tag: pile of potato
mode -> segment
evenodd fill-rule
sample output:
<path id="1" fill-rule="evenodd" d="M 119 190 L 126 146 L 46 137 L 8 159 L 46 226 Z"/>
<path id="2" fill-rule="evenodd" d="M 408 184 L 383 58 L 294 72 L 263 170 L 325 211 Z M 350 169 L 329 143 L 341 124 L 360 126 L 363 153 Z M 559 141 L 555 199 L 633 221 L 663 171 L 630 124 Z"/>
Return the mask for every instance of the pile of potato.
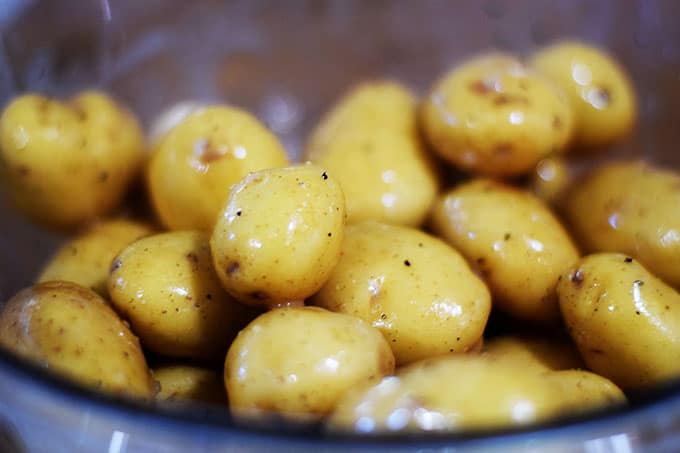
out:
<path id="1" fill-rule="evenodd" d="M 625 393 L 680 375 L 680 193 L 680 174 L 641 162 L 610 162 L 574 182 L 568 164 L 567 151 L 586 153 L 624 140 L 636 122 L 636 97 L 624 71 L 606 53 L 583 44 L 563 43 L 542 49 L 525 61 L 514 55 L 490 53 L 467 60 L 444 75 L 421 101 L 395 81 L 373 81 L 353 87 L 319 122 L 303 150 L 306 163 L 291 164 L 277 138 L 251 114 L 230 106 L 192 106 L 157 123 L 148 145 L 134 116 L 102 93 L 86 92 L 65 103 L 36 95 L 22 95 L 9 104 L 0 118 L 0 174 L 10 200 L 21 212 L 46 227 L 79 232 L 46 265 L 33 285 L 6 302 L 0 316 L 0 345 L 85 385 L 113 394 L 156 400 L 194 400 L 227 405 L 241 423 L 270 413 L 297 420 L 324 421 L 329 432 L 371 433 L 481 429 L 524 425 L 626 403 Z M 117 216 L 114 210 L 141 171 L 157 221 Z M 492 310 L 514 321 L 501 337 L 485 331 Z M 454 180 L 445 171 L 447 164 L 468 175 Z"/>

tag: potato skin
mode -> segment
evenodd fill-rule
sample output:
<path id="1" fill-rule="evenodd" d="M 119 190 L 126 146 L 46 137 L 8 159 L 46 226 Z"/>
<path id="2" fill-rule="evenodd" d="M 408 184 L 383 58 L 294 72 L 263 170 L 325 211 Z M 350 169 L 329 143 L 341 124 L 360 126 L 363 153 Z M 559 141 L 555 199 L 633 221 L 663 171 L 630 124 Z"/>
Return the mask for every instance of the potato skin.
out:
<path id="1" fill-rule="evenodd" d="M 579 255 L 569 236 L 556 218 L 540 200 L 528 192 L 486 179 L 477 179 L 462 184 L 441 195 L 433 207 L 432 222 L 433 230 L 464 255 L 472 267 L 480 273 L 490 287 L 496 306 L 514 317 L 535 322 L 555 322 L 559 317 L 555 288 L 559 275 L 577 261 Z"/>
<path id="2" fill-rule="evenodd" d="M 623 161 L 603 165 L 573 187 L 565 199 L 565 213 L 577 240 L 587 252 L 616 252 L 625 253 L 641 261 L 644 266 L 671 285 L 680 289 L 680 212 L 677 208 L 680 204 L 680 176 L 675 172 L 661 169 L 640 161 Z"/>
<path id="3" fill-rule="evenodd" d="M 539 161 L 530 177 L 530 190 L 539 198 L 548 205 L 557 208 L 562 208 L 564 198 L 570 187 L 573 178 L 568 164 L 565 159 L 559 156 L 551 156 L 543 159 Z"/>
<path id="4" fill-rule="evenodd" d="M 584 364 L 575 347 L 567 338 L 540 336 L 506 336 L 497 337 L 487 341 L 484 346 L 483 353 L 490 360 L 506 361 L 520 367 L 535 367 L 540 370 L 546 371 L 550 370 L 554 371 L 583 368 Z"/>
<path id="5" fill-rule="evenodd" d="M 123 219 L 118 219 L 101 222 L 88 231 L 67 242 L 56 252 L 45 266 L 38 277 L 37 282 L 56 280 L 70 281 L 93 290 L 103 297 L 108 298 L 107 280 L 112 261 L 123 248 L 137 239 L 150 234 L 154 231 L 153 227 L 144 223 Z"/>
<path id="6" fill-rule="evenodd" d="M 98 92 L 84 92 L 65 103 L 34 94 L 21 95 L 9 104 L 0 118 L 0 178 L 6 186 L 8 197 L 17 209 L 32 220 L 44 226 L 61 230 L 78 228 L 93 221 L 119 204 L 126 190 L 141 166 L 144 154 L 143 134 L 135 117 L 106 95 Z"/>
<path id="7" fill-rule="evenodd" d="M 279 412 L 285 417 L 307 419 L 320 417 L 332 410 L 345 392 L 354 387 L 376 381 L 394 371 L 394 358 L 388 344 L 379 331 L 357 318 L 324 310 L 316 307 L 287 307 L 270 311 L 259 316 L 240 332 L 230 348 L 225 361 L 224 378 L 231 409 L 238 415 L 250 416 L 269 411 Z"/>
<path id="8" fill-rule="evenodd" d="M 566 94 L 574 114 L 574 143 L 591 150 L 619 141 L 629 135 L 635 123 L 637 115 L 637 103 L 634 90 L 626 72 L 610 55 L 592 46 L 576 42 L 565 42 L 552 45 L 538 51 L 531 59 L 530 65 L 556 83 Z"/>
<path id="9" fill-rule="evenodd" d="M 571 137 L 573 122 L 572 113 L 565 96 L 550 82 L 524 65 L 521 61 L 509 54 L 487 54 L 470 59 L 455 67 L 437 81 L 424 101 L 421 110 L 421 122 L 425 136 L 436 152 L 448 162 L 464 170 L 487 176 L 502 177 L 514 176 L 527 173 L 543 158 L 551 154 L 563 151 Z"/>
<path id="10" fill-rule="evenodd" d="M 557 289 L 561 311 L 569 332 L 589 369 L 611 380 L 625 390 L 634 389 L 659 382 L 680 375 L 680 294 L 650 273 L 636 260 L 623 254 L 601 253 L 584 257 L 562 277 Z"/>
<path id="11" fill-rule="evenodd" d="M 216 404 L 227 404 L 226 395 L 222 378 L 219 373 L 214 370 L 195 366 L 175 364 L 171 365 L 164 365 L 153 369 L 153 376 L 159 384 L 160 389 L 156 397 L 156 401 L 195 401 Z"/>
<path id="12" fill-rule="evenodd" d="M 554 372 L 549 372 L 544 375 L 547 379 L 557 384 L 563 389 L 561 396 L 564 414 L 586 413 L 607 407 L 625 406 L 627 402 L 625 395 L 613 382 L 603 376 L 584 370 L 563 370 Z"/>
<path id="13" fill-rule="evenodd" d="M 398 364 L 405 364 L 424 358 L 454 352 L 468 352 L 476 347 L 482 336 L 490 311 L 490 295 L 485 285 L 470 269 L 462 256 L 442 241 L 415 229 L 371 222 L 347 226 L 341 258 L 327 282 L 312 299 L 314 304 L 335 311 L 359 317 L 370 323 L 381 331 L 391 346 Z"/>
<path id="14" fill-rule="evenodd" d="M 417 125 L 416 99 L 406 88 L 395 82 L 375 81 L 357 86 L 344 95 L 338 103 L 320 122 L 311 136 L 305 151 L 306 158 L 329 171 L 339 182 L 345 195 L 348 223 L 356 223 L 367 220 L 373 220 L 402 225 L 417 226 L 423 223 L 438 189 L 438 175 L 433 161 L 421 142 Z"/>
<path id="15" fill-rule="evenodd" d="M 559 385 L 538 374 L 534 368 L 514 366 L 508 363 L 490 361 L 481 356 L 451 355 L 421 361 L 400 370 L 396 376 L 386 377 L 379 384 L 350 391 L 340 402 L 328 421 L 327 429 L 331 431 L 353 431 L 360 434 L 371 434 L 391 432 L 450 431 L 516 427 L 547 420 L 559 414 L 562 404 Z"/>
<path id="16" fill-rule="evenodd" d="M 162 223 L 170 229 L 194 229 L 211 231 L 217 219 L 220 209 L 228 196 L 230 187 L 251 172 L 268 168 L 285 166 L 289 163 L 285 151 L 273 134 L 252 115 L 237 108 L 224 106 L 209 106 L 196 111 L 170 130 L 156 145 L 147 169 L 147 181 L 152 202 Z"/>
<path id="17" fill-rule="evenodd" d="M 196 231 L 176 231 L 145 237 L 124 248 L 113 262 L 108 281 L 108 288 L 113 307 L 127 319 L 145 347 L 164 356 L 203 359 L 221 360 L 236 332 L 254 316 L 224 292 L 212 265 L 208 234 Z"/>
<path id="18" fill-rule="evenodd" d="M 301 301 L 314 293 L 323 285 L 339 258 L 344 232 L 345 210 L 344 197 L 339 185 L 330 173 L 314 165 L 304 164 L 252 173 L 234 186 L 215 226 L 211 239 L 211 247 L 215 268 L 224 288 L 233 296 L 245 304 L 272 307 Z"/>
<path id="19" fill-rule="evenodd" d="M 137 338 L 99 295 L 74 283 L 54 281 L 37 284 L 18 293 L 6 303 L 0 315 L 0 345 L 8 350 L 89 387 L 109 393 L 152 399 L 156 390 Z"/>

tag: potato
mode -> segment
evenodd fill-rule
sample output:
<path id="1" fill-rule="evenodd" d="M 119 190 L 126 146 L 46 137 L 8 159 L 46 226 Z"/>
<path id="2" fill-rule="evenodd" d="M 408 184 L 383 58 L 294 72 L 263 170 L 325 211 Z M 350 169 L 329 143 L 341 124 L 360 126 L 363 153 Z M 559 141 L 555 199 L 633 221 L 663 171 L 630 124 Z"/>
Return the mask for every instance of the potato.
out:
<path id="1" fill-rule="evenodd" d="M 549 209 L 537 198 L 531 194 L 491 180 L 477 179 L 462 184 L 440 196 L 433 209 L 432 224 L 434 231 L 464 255 L 473 268 L 478 271 L 489 285 L 494 298 L 495 306 L 516 318 L 538 322 L 555 322 L 559 317 L 555 288 L 559 275 L 577 260 L 579 255 L 569 236 Z"/>
<path id="2" fill-rule="evenodd" d="M 226 404 L 226 395 L 223 382 L 219 373 L 213 370 L 194 366 L 174 364 L 161 366 L 154 369 L 153 374 L 160 387 L 156 400 L 165 401 L 197 401 L 215 404 Z"/>
<path id="3" fill-rule="evenodd" d="M 412 228 L 368 222 L 347 227 L 340 260 L 326 283 L 313 298 L 313 303 L 327 309 L 356 316 L 367 321 L 380 330 L 389 341 L 398 364 L 404 364 L 428 357 L 454 352 L 466 352 L 472 350 L 480 340 L 490 312 L 490 295 L 484 283 L 474 275 L 463 258 L 453 249 L 438 239 Z"/>
<path id="4" fill-rule="evenodd" d="M 571 414 L 584 413 L 599 409 L 626 405 L 627 400 L 622 391 L 611 381 L 594 373 L 583 370 L 563 370 L 555 372 L 549 372 L 545 374 L 546 378 L 556 383 L 562 388 L 561 396 L 565 414 Z"/>
<path id="5" fill-rule="evenodd" d="M 152 233 L 154 229 L 149 225 L 131 220 L 119 219 L 101 222 L 88 231 L 66 243 L 53 256 L 43 269 L 37 280 L 39 282 L 55 280 L 71 281 L 93 290 L 103 297 L 108 299 L 107 281 L 111 263 L 117 254 L 126 246 L 135 240 Z"/>
<path id="6" fill-rule="evenodd" d="M 10 351 L 88 387 L 115 394 L 152 399 L 156 390 L 137 338 L 99 295 L 74 283 L 57 281 L 37 284 L 18 293 L 5 304 L 0 315 L 0 345 Z"/>
<path id="7" fill-rule="evenodd" d="M 144 157 L 144 139 L 139 125 L 134 116 L 105 95 L 97 92 L 84 92 L 66 103 L 31 94 L 20 96 L 9 104 L 0 118 L 0 179 L 5 185 L 9 199 L 24 214 L 40 224 L 57 229 L 72 229 L 88 223 L 108 212 L 120 202 L 129 184 L 137 173 Z"/>
<path id="8" fill-rule="evenodd" d="M 399 371 L 396 376 L 386 377 L 379 384 L 366 388 L 360 388 L 348 393 L 338 404 L 328 421 L 328 430 L 333 431 L 354 431 L 360 434 L 395 432 L 439 431 L 456 431 L 524 426 L 546 420 L 556 416 L 562 407 L 561 388 L 558 384 L 540 375 L 534 368 L 515 366 L 508 363 L 488 361 L 482 356 L 460 356 L 451 355 L 419 362 Z"/>
<path id="9" fill-rule="evenodd" d="M 641 261 L 644 266 L 676 288 L 680 288 L 680 210 L 680 176 L 677 172 L 661 169 L 642 162 L 615 162 L 604 165 L 575 185 L 565 199 L 566 216 L 579 243 L 589 252 L 616 252 L 625 253 Z"/>
<path id="10" fill-rule="evenodd" d="M 464 170 L 479 174 L 500 177 L 512 176 L 528 173 L 541 159 L 564 150 L 571 138 L 573 121 L 571 110 L 564 95 L 548 81 L 528 68 L 515 57 L 505 54 L 488 54 L 471 59 L 456 67 L 436 83 L 423 103 L 421 111 L 421 122 L 425 136 L 438 154 L 448 162 Z"/>
<path id="11" fill-rule="evenodd" d="M 565 42 L 552 45 L 537 52 L 531 59 L 531 65 L 553 81 L 563 89 L 567 96 L 574 115 L 574 144 L 589 148 L 600 147 L 620 140 L 630 134 L 636 120 L 637 112 L 637 101 L 632 85 L 624 69 L 608 54 L 589 45 L 576 42 Z"/>
<path id="12" fill-rule="evenodd" d="M 288 162 L 285 152 L 275 136 L 253 116 L 237 108 L 224 106 L 209 106 L 194 112 L 168 132 L 158 143 L 153 152 L 147 171 L 147 179 L 151 200 L 162 223 L 170 229 L 196 229 L 210 231 L 213 227 L 221 207 L 228 196 L 230 187 L 251 172 L 267 168 L 285 166 Z"/>
<path id="13" fill-rule="evenodd" d="M 288 307 L 274 310 L 261 315 L 240 332 L 230 348 L 225 361 L 224 378 L 230 405 L 236 415 L 250 416 L 269 411 L 279 412 L 285 417 L 300 419 L 315 419 L 331 411 L 343 394 L 353 387 L 373 382 L 394 371 L 394 358 L 388 344 L 379 331 L 357 318 L 324 310 L 316 307 Z"/>
<path id="14" fill-rule="evenodd" d="M 637 261 L 623 254 L 604 253 L 590 255 L 583 258 L 563 275 L 557 289 L 561 311 L 569 332 L 589 369 L 611 380 L 625 390 L 634 389 L 671 378 L 680 376 L 680 294 L 653 275 Z"/>
<path id="15" fill-rule="evenodd" d="M 123 249 L 113 262 L 108 281 L 108 288 L 114 308 L 129 321 L 145 348 L 166 356 L 205 359 L 222 359 L 227 350 L 229 343 L 239 329 L 254 316 L 225 293 L 212 266 L 208 234 L 195 231 L 176 231 L 142 238 Z"/>
<path id="16" fill-rule="evenodd" d="M 225 290 L 244 303 L 271 307 L 299 302 L 313 294 L 323 285 L 339 258 L 344 231 L 345 209 L 343 193 L 331 175 L 321 168 L 307 164 L 252 173 L 233 187 L 230 196 L 222 210 L 211 239 L 211 246 L 215 267 Z"/>
<path id="17" fill-rule="evenodd" d="M 539 162 L 530 177 L 530 188 L 533 193 L 544 202 L 549 205 L 555 207 L 561 207 L 564 198 L 572 182 L 572 178 L 571 171 L 566 161 L 560 157 L 555 156 L 543 159 Z"/>
<path id="18" fill-rule="evenodd" d="M 520 367 L 535 367 L 540 370 L 565 370 L 584 367 L 578 352 L 568 339 L 557 337 L 523 336 L 506 336 L 497 337 L 487 341 L 484 347 L 484 355 L 491 360 L 506 361 Z"/>
<path id="19" fill-rule="evenodd" d="M 356 223 L 367 220 L 375 220 L 390 223 L 417 226 L 423 222 L 438 189 L 438 176 L 430 156 L 421 143 L 416 123 L 416 104 L 413 95 L 400 85 L 392 82 L 381 81 L 359 85 L 345 95 L 335 108 L 323 118 L 312 134 L 305 152 L 306 158 L 326 169 L 339 181 L 345 195 L 348 223 Z"/>

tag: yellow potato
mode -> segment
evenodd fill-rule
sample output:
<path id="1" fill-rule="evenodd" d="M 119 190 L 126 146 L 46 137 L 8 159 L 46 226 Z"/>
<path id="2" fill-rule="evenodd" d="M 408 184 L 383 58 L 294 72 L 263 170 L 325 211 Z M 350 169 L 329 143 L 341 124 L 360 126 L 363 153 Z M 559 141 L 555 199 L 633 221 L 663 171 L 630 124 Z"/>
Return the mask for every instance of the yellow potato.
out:
<path id="1" fill-rule="evenodd" d="M 445 356 L 420 362 L 399 371 L 396 377 L 386 377 L 376 385 L 349 392 L 339 403 L 328 421 L 328 428 L 332 431 L 354 431 L 361 434 L 393 432 L 444 431 L 454 431 L 525 426 L 552 418 L 559 414 L 562 407 L 561 386 L 537 373 L 534 368 L 517 366 L 508 363 L 488 361 L 482 356 Z"/>
<path id="2" fill-rule="evenodd" d="M 224 378 L 230 405 L 237 415 L 256 415 L 263 412 L 274 411 L 291 418 L 312 419 L 322 416 L 332 410 L 339 399 L 351 388 L 376 381 L 393 372 L 394 358 L 387 343 L 378 330 L 361 320 L 350 316 L 326 311 L 316 307 L 290 307 L 273 310 L 261 315 L 240 332 L 230 348 L 225 361 Z"/>
<path id="3" fill-rule="evenodd" d="M 518 336 L 507 336 L 490 339 L 486 342 L 483 350 L 486 357 L 491 360 L 507 361 L 521 367 L 535 367 L 541 370 L 565 370 L 585 367 L 578 352 L 568 339 L 564 339 L 560 337 Z"/>
<path id="4" fill-rule="evenodd" d="M 571 172 L 567 163 L 563 158 L 555 156 L 543 159 L 539 162 L 531 175 L 530 184 L 531 191 L 539 198 L 547 204 L 556 207 L 560 207 L 572 181 L 572 177 Z"/>
<path id="5" fill-rule="evenodd" d="M 467 352 L 473 350 L 481 339 L 490 311 L 490 295 L 485 285 L 470 269 L 461 255 L 438 239 L 412 228 L 368 222 L 347 227 L 341 258 L 325 285 L 313 298 L 313 303 L 327 309 L 360 317 L 380 330 L 389 341 L 398 364 L 403 364 L 424 358 L 454 352 Z"/>
<path id="6" fill-rule="evenodd" d="M 351 90 L 321 122 L 312 134 L 305 152 L 306 158 L 326 169 L 339 181 L 345 195 L 348 223 L 356 223 L 367 220 L 375 220 L 390 223 L 417 226 L 424 221 L 438 188 L 438 175 L 431 159 L 421 142 L 416 124 L 416 104 L 413 95 L 400 85 L 392 82 L 381 81 L 363 84 Z"/>
<path id="7" fill-rule="evenodd" d="M 286 166 L 288 162 L 285 152 L 275 136 L 255 118 L 247 112 L 228 106 L 211 106 L 196 111 L 170 130 L 158 143 L 153 152 L 147 171 L 147 179 L 150 195 L 157 214 L 164 225 L 171 229 L 196 229 L 209 231 L 213 228 L 221 207 L 229 194 L 230 187 L 251 172 L 268 168 Z"/>
<path id="8" fill-rule="evenodd" d="M 130 220 L 121 219 L 105 221 L 98 224 L 85 233 L 69 241 L 58 250 L 43 269 L 37 280 L 39 282 L 55 280 L 71 281 L 93 290 L 102 296 L 108 299 L 107 280 L 111 264 L 116 255 L 126 246 L 137 239 L 152 233 L 154 228 L 146 224 Z"/>
<path id="9" fill-rule="evenodd" d="M 225 289 L 242 302 L 253 305 L 274 306 L 297 303 L 310 296 L 322 286 L 340 257 L 344 229 L 345 209 L 343 194 L 337 182 L 324 169 L 307 164 L 252 173 L 233 187 L 230 196 L 222 210 L 211 239 L 211 246 L 215 267 Z"/>
<path id="10" fill-rule="evenodd" d="M 480 273 L 489 285 L 497 307 L 517 318 L 541 322 L 551 322 L 560 318 L 555 289 L 559 275 L 575 262 L 580 257 L 569 236 L 556 218 L 544 204 L 532 194 L 487 179 L 477 179 L 462 184 L 440 196 L 433 209 L 432 227 L 444 239 L 463 254 L 474 269 Z"/>
<path id="11" fill-rule="evenodd" d="M 634 259 L 622 254 L 602 253 L 587 256 L 563 275 L 557 289 L 561 311 L 569 332 L 589 369 L 611 380 L 625 390 L 632 389 L 680 376 L 680 294 L 653 275 Z"/>
<path id="12" fill-rule="evenodd" d="M 21 291 L 6 303 L 0 315 L 0 345 L 10 351 L 35 362 L 44 367 L 94 389 L 116 394 L 147 398 L 152 398 L 156 390 L 137 338 L 102 298 L 92 291 L 70 282 L 45 282 Z"/>
<path id="13" fill-rule="evenodd" d="M 145 348 L 165 356 L 208 359 L 221 359 L 226 352 L 230 341 L 239 329 L 249 321 L 252 314 L 225 293 L 213 268 L 209 245 L 209 239 L 206 233 L 191 231 L 176 231 L 142 238 L 123 249 L 113 262 L 108 281 L 108 288 L 112 303 L 116 310 L 129 321 Z"/>
<path id="14" fill-rule="evenodd" d="M 512 176 L 527 173 L 542 159 L 553 153 L 561 152 L 567 145 L 571 137 L 573 122 L 572 113 L 564 95 L 548 81 L 525 66 L 521 61 L 508 54 L 490 54 L 471 59 L 456 67 L 435 84 L 422 106 L 421 113 L 421 122 L 426 137 L 437 153 L 448 162 L 467 171 L 492 176 Z"/>
<path id="15" fill-rule="evenodd" d="M 142 163 L 144 152 L 144 139 L 140 128 L 134 116 L 105 95 L 97 92 L 84 92 L 66 103 L 31 94 L 24 95 L 11 102 L 0 118 L 0 179 L 5 185 L 10 200 L 21 212 L 42 225 L 60 229 L 70 229 L 81 226 L 108 212 L 118 204 Z"/>
<path id="16" fill-rule="evenodd" d="M 561 397 L 565 414 L 583 413 L 607 407 L 620 406 L 625 405 L 627 401 L 622 391 L 611 381 L 597 374 L 583 370 L 563 370 L 544 374 L 546 378 L 562 387 Z"/>
<path id="17" fill-rule="evenodd" d="M 167 401 L 185 401 L 189 400 L 205 402 L 215 404 L 226 404 L 226 395 L 223 381 L 219 373 L 213 370 L 194 366 L 182 365 L 165 365 L 154 369 L 153 374 L 160 387 L 156 400 Z"/>
<path id="18" fill-rule="evenodd" d="M 574 186 L 565 199 L 566 216 L 577 239 L 588 252 L 616 252 L 625 253 L 639 260 L 651 271 L 671 285 L 680 288 L 680 195 L 680 175 L 676 172 L 657 168 L 642 162 L 615 162 L 603 166 Z"/>
<path id="19" fill-rule="evenodd" d="M 628 135 L 633 127 L 637 116 L 637 102 L 633 88 L 624 69 L 608 54 L 591 46 L 575 42 L 565 42 L 553 45 L 539 51 L 532 58 L 531 65 L 560 86 L 568 97 L 574 116 L 574 140 L 576 144 L 587 147 L 603 146 L 622 139 Z"/>

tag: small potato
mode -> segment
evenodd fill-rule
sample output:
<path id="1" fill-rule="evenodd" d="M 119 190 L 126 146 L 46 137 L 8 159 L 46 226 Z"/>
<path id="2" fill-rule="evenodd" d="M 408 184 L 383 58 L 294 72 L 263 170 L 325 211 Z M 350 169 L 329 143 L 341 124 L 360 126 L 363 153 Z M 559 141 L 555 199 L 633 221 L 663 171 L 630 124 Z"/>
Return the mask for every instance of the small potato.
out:
<path id="1" fill-rule="evenodd" d="M 505 54 L 491 54 L 471 59 L 456 67 L 435 84 L 421 108 L 421 122 L 426 137 L 437 153 L 448 162 L 465 170 L 488 176 L 505 177 L 528 173 L 541 159 L 564 150 L 570 140 L 573 122 L 571 110 L 564 95 L 548 81 L 528 68 L 515 57 Z"/>
<path id="2" fill-rule="evenodd" d="M 484 347 L 484 354 L 488 359 L 506 361 L 520 367 L 535 367 L 541 370 L 565 370 L 585 367 L 578 352 L 568 339 L 557 338 L 518 336 L 506 336 L 491 339 L 487 341 Z"/>
<path id="3" fill-rule="evenodd" d="M 367 220 L 373 220 L 418 227 L 423 222 L 438 189 L 438 177 L 434 164 L 421 142 L 416 125 L 416 103 L 412 94 L 399 84 L 382 81 L 363 84 L 350 91 L 316 128 L 305 151 L 308 159 L 329 171 L 339 182 L 345 195 L 348 223 L 356 223 Z"/>
<path id="4" fill-rule="evenodd" d="M 153 398 L 156 389 L 137 338 L 101 297 L 92 291 L 70 282 L 44 282 L 19 292 L 5 304 L 0 315 L 0 345 L 10 351 L 35 362 L 44 367 L 92 388 L 115 394 L 146 398 Z"/>
<path id="5" fill-rule="evenodd" d="M 255 118 L 247 112 L 228 106 L 210 106 L 196 111 L 170 130 L 158 143 L 153 152 L 147 171 L 147 180 L 152 201 L 161 222 L 170 229 L 188 229 L 211 230 L 229 193 L 230 187 L 251 172 L 268 168 L 286 166 L 288 162 L 285 152 L 275 136 Z"/>
<path id="6" fill-rule="evenodd" d="M 215 404 L 226 404 L 226 395 L 223 381 L 219 373 L 213 370 L 194 366 L 182 365 L 166 365 L 154 369 L 152 374 L 161 387 L 155 400 L 164 401 L 197 401 Z"/>
<path id="7" fill-rule="evenodd" d="M 556 218 L 544 204 L 532 194 L 487 179 L 477 179 L 460 185 L 441 196 L 434 206 L 432 222 L 433 228 L 438 234 L 463 254 L 474 269 L 478 271 L 489 285 L 498 308 L 517 318 L 537 322 L 553 322 L 560 318 L 555 289 L 559 275 L 577 261 L 579 254 L 567 233 Z"/>
<path id="8" fill-rule="evenodd" d="M 572 175 L 567 163 L 562 157 L 548 157 L 539 162 L 531 175 L 530 183 L 530 189 L 534 194 L 548 205 L 555 207 L 560 207 L 572 181 Z"/>
<path id="9" fill-rule="evenodd" d="M 222 210 L 211 239 L 211 246 L 215 267 L 225 289 L 243 303 L 270 307 L 299 302 L 315 293 L 324 283 L 340 257 L 344 231 L 345 207 L 343 194 L 337 182 L 324 169 L 307 164 L 252 173 L 233 187 L 230 196 Z"/>
<path id="10" fill-rule="evenodd" d="M 108 281 L 108 288 L 114 308 L 130 322 L 145 348 L 166 356 L 205 359 L 221 359 L 238 330 L 254 316 L 224 292 L 212 265 L 208 237 L 206 233 L 191 231 L 177 231 L 145 237 L 124 248 L 113 262 Z"/>
<path id="11" fill-rule="evenodd" d="M 224 378 L 231 408 L 238 415 L 253 416 L 263 412 L 272 411 L 278 412 L 287 417 L 299 419 L 314 419 L 324 415 L 333 409 L 338 401 L 349 389 L 377 381 L 394 370 L 394 358 L 387 342 L 378 331 L 360 319 L 314 307 L 288 307 L 274 310 L 261 315 L 240 332 L 230 348 L 225 361 Z"/>
<path id="12" fill-rule="evenodd" d="M 5 185 L 10 200 L 22 213 L 40 224 L 57 229 L 72 229 L 86 224 L 107 213 L 118 204 L 141 165 L 144 155 L 144 140 L 139 124 L 133 115 L 104 94 L 96 92 L 85 92 L 65 103 L 32 94 L 22 95 L 10 103 L 0 118 L 0 179 Z"/>
<path id="13" fill-rule="evenodd" d="M 443 431 L 456 431 L 524 426 L 552 418 L 559 414 L 562 404 L 559 385 L 536 372 L 534 368 L 514 366 L 508 363 L 490 361 L 481 356 L 445 356 L 419 362 L 399 371 L 396 377 L 386 377 L 379 384 L 366 388 L 359 388 L 347 394 L 339 403 L 328 421 L 328 429 L 332 431 L 353 431 L 360 434 L 374 434 L 394 432 Z"/>
<path id="14" fill-rule="evenodd" d="M 589 369 L 610 379 L 625 390 L 633 389 L 660 382 L 666 379 L 680 376 L 680 294 L 653 275 L 634 259 L 622 254 L 603 253 L 586 256 L 572 268 L 563 275 L 557 289 L 561 311 L 569 332 Z"/>
<path id="15" fill-rule="evenodd" d="M 85 233 L 68 242 L 58 250 L 43 269 L 37 280 L 39 282 L 55 280 L 70 281 L 93 290 L 103 297 L 108 299 L 107 280 L 112 261 L 123 248 L 134 241 L 153 232 L 153 228 L 146 224 L 130 220 L 120 219 L 107 221 L 98 224 Z"/>
<path id="16" fill-rule="evenodd" d="M 340 260 L 325 285 L 313 298 L 313 303 L 327 309 L 360 317 L 380 330 L 389 341 L 398 364 L 404 364 L 428 357 L 455 352 L 467 352 L 475 349 L 481 339 L 491 308 L 490 294 L 482 281 L 474 275 L 461 255 L 442 241 L 420 231 L 405 227 L 368 222 L 347 227 Z"/>
<path id="17" fill-rule="evenodd" d="M 615 162 L 600 167 L 573 188 L 565 199 L 566 216 L 579 243 L 589 252 L 616 252 L 625 253 L 641 261 L 644 266 L 671 285 L 680 289 L 680 191 L 680 175 L 676 172 L 657 168 L 643 162 Z"/>
<path id="18" fill-rule="evenodd" d="M 561 397 L 565 414 L 584 413 L 599 409 L 626 405 L 627 400 L 621 389 L 608 379 L 594 373 L 583 370 L 564 370 L 555 372 L 549 372 L 545 374 L 546 379 L 554 382 L 562 388 Z"/>
<path id="19" fill-rule="evenodd" d="M 556 83 L 567 94 L 574 116 L 574 144 L 589 148 L 600 147 L 620 140 L 629 135 L 634 125 L 637 114 L 637 102 L 633 88 L 624 69 L 608 54 L 591 46 L 575 42 L 566 42 L 553 45 L 541 50 L 534 55 L 531 61 L 532 66 Z"/>

